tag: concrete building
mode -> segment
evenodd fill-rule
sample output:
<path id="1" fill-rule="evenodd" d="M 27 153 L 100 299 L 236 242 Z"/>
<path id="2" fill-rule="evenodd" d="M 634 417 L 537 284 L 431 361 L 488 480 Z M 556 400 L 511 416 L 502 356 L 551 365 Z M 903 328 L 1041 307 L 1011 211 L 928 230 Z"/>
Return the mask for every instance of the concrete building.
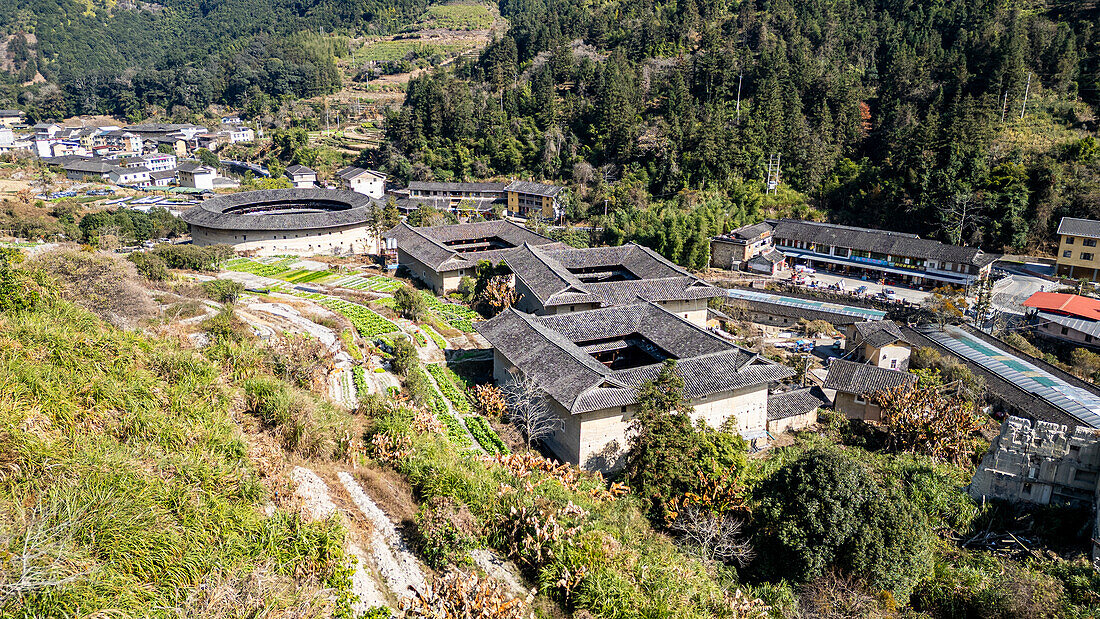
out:
<path id="1" fill-rule="evenodd" d="M 214 179 L 217 175 L 215 168 L 196 162 L 188 161 L 180 164 L 177 169 L 180 186 L 198 189 L 210 190 L 214 190 Z"/>
<path id="2" fill-rule="evenodd" d="M 833 403 L 834 409 L 844 414 L 847 418 L 874 421 L 881 421 L 881 408 L 872 402 L 871 395 L 884 390 L 896 388 L 909 389 L 914 388 L 918 380 L 916 375 L 906 372 L 878 367 L 874 365 L 835 358 L 830 364 L 828 373 L 822 389 L 836 391 Z"/>
<path id="3" fill-rule="evenodd" d="M 335 174 L 340 188 L 346 190 L 363 194 L 375 199 L 381 199 L 385 196 L 386 175 L 376 171 L 352 166 L 342 169 Z"/>
<path id="4" fill-rule="evenodd" d="M 1094 282 L 1100 281 L 1100 253 L 1097 249 L 1097 243 L 1100 238 L 1100 221 L 1066 217 L 1062 217 L 1057 232 L 1060 238 L 1056 261 L 1056 273 L 1060 276 L 1076 279 L 1084 278 Z"/>
<path id="5" fill-rule="evenodd" d="M 1078 426 L 1071 432 L 1063 425 L 1040 421 L 1033 424 L 1030 420 L 1009 416 L 1002 424 L 1000 433 L 993 441 L 971 481 L 969 491 L 974 499 L 980 501 L 991 498 L 1042 505 L 1061 504 L 1093 508 L 1098 515 L 1092 538 L 1092 555 L 1094 567 L 1100 569 L 1100 442 L 1100 430 Z"/>
<path id="6" fill-rule="evenodd" d="M 497 220 L 473 223 L 427 227 L 414 227 L 402 222 L 383 235 L 387 242 L 396 244 L 399 265 L 439 294 L 457 289 L 462 276 L 474 276 L 477 262 L 485 259 L 497 264 L 502 259 L 505 251 L 525 244 L 534 245 L 560 244 L 509 221 Z"/>
<path id="7" fill-rule="evenodd" d="M 141 156 L 142 165 L 147 168 L 150 172 L 162 172 L 176 169 L 177 165 L 178 159 L 174 154 L 158 153 L 152 153 Z"/>
<path id="8" fill-rule="evenodd" d="M 316 186 L 316 172 L 305 166 L 295 164 L 287 167 L 285 171 L 285 175 L 291 182 L 294 187 L 304 189 Z"/>
<path id="9" fill-rule="evenodd" d="M 477 183 L 411 181 L 406 189 L 410 206 L 422 204 L 429 205 L 441 210 L 467 210 L 484 212 L 491 211 L 494 203 L 506 204 L 504 190 L 506 183 L 483 182 Z"/>
<path id="10" fill-rule="evenodd" d="M 632 243 L 616 247 L 579 248 L 525 245 L 501 253 L 500 257 L 512 270 L 517 298 L 514 306 L 521 311 L 541 315 L 559 314 L 634 303 L 640 299 L 652 302 L 696 325 L 706 326 L 708 301 L 712 298 L 725 296 L 725 291 L 701 280 L 648 248 Z"/>
<path id="11" fill-rule="evenodd" d="M 767 442 L 768 393 L 770 384 L 792 377 L 794 370 L 736 346 L 650 302 L 550 316 L 535 316 L 510 308 L 488 321 L 478 323 L 475 328 L 494 346 L 494 380 L 505 385 L 521 375 L 535 382 L 544 392 L 551 408 L 561 420 L 561 428 L 544 442 L 561 460 L 602 472 L 619 470 L 627 445 L 630 422 L 637 409 L 637 387 L 658 374 L 666 360 L 675 360 L 675 370 L 684 380 L 684 395 L 694 409 L 693 417 L 716 428 L 735 418 L 735 430 L 752 442 Z"/>
<path id="12" fill-rule="evenodd" d="M 94 159 L 80 157 L 74 158 L 66 158 L 59 162 L 65 173 L 67 179 L 71 180 L 82 181 L 87 179 L 106 180 L 109 174 L 115 167 L 109 162 L 105 160 L 96 158 Z"/>
<path id="13" fill-rule="evenodd" d="M 24 120 L 24 115 L 21 110 L 4 109 L 0 111 L 0 126 L 10 128 L 23 124 Z"/>
<path id="14" fill-rule="evenodd" d="M 845 358 L 851 361 L 871 364 L 881 368 L 907 371 L 912 347 L 902 333 L 897 324 L 889 320 L 879 320 L 854 323 L 846 327 Z"/>
<path id="15" fill-rule="evenodd" d="M 1027 318 L 1034 327 L 1034 332 L 1042 336 L 1081 346 L 1100 347 L 1100 300 L 1073 294 L 1037 292 L 1021 304 L 1028 309 Z"/>
<path id="16" fill-rule="evenodd" d="M 108 178 L 112 184 L 144 187 L 151 185 L 150 171 L 143 166 L 135 166 L 133 167 L 114 167 L 108 174 Z"/>
<path id="17" fill-rule="evenodd" d="M 727 234 L 714 237 L 711 241 L 711 256 L 710 267 L 733 270 L 745 270 L 751 259 L 762 254 L 769 249 L 773 249 L 770 241 L 772 234 L 772 226 L 765 221 L 757 224 L 741 227 Z"/>
<path id="18" fill-rule="evenodd" d="M 525 218 L 557 219 L 564 214 L 563 201 L 565 188 L 560 186 L 526 181 L 514 181 L 503 187 L 508 207 L 508 212 L 513 215 Z"/>
<path id="19" fill-rule="evenodd" d="M 257 255 L 344 255 L 356 253 L 378 253 L 377 235 L 369 228 L 370 215 L 377 206 L 372 199 L 354 192 L 318 189 L 278 189 L 218 195 L 183 213 L 182 218 L 189 224 L 193 241 L 197 245 L 230 244 L 239 252 Z"/>

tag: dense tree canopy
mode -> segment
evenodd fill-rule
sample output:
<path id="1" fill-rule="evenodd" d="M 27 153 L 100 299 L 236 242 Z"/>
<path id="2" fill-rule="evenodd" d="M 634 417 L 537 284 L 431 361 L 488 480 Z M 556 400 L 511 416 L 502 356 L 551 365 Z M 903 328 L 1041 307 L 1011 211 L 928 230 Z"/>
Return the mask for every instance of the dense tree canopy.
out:
<path id="1" fill-rule="evenodd" d="M 684 190 L 729 189 L 741 183 L 762 180 L 771 155 L 781 155 L 781 180 L 838 221 L 903 229 L 993 248 L 1021 248 L 1042 238 L 1058 215 L 1100 215 L 1100 177 L 1089 137 L 1100 100 L 1100 8 L 1095 2 L 1059 2 L 1039 7 L 1025 1 L 951 0 L 934 4 L 888 0 L 846 0 L 827 4 L 773 0 L 604 3 L 575 0 L 505 0 L 499 5 L 511 28 L 485 50 L 479 61 L 450 74 L 426 75 L 410 83 L 404 107 L 387 118 L 388 162 L 395 175 L 442 180 L 521 174 L 599 186 L 588 206 L 570 214 L 578 217 L 626 207 L 605 184 L 626 183 L 647 192 L 630 194 L 631 202 L 670 197 Z M 1020 122 L 1026 92 L 1031 112 Z"/>

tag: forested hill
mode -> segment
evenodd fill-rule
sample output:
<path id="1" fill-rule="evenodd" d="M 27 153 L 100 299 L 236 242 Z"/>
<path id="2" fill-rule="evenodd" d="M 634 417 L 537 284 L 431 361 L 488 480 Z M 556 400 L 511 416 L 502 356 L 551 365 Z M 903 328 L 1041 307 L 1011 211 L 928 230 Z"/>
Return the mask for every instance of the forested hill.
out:
<path id="1" fill-rule="evenodd" d="M 598 186 L 603 175 L 619 181 L 613 187 L 584 194 L 596 211 L 625 194 L 634 202 L 676 195 L 684 189 L 724 191 L 749 179 L 763 180 L 770 154 L 782 155 L 782 187 L 796 189 L 836 221 L 909 230 L 996 249 L 1021 248 L 1041 242 L 1058 214 L 1100 217 L 1100 178 L 1094 134 L 1100 101 L 1100 4 L 1095 0 L 813 0 L 683 0 L 679 1 L 503 0 L 499 5 L 511 28 L 474 64 L 453 75 L 427 76 L 411 84 L 405 108 L 388 120 L 390 169 L 414 175 L 430 168 L 437 178 L 518 175 L 568 180 Z"/>
<path id="2" fill-rule="evenodd" d="M 307 97 L 332 91 L 341 81 L 333 57 L 348 51 L 341 38 L 318 34 L 336 31 L 350 35 L 386 33 L 410 21 L 425 10 L 426 0 L 161 0 L 154 2 L 107 2 L 103 0 L 9 0 L 0 3 L 0 56 L 8 70 L 0 72 L 0 85 L 7 81 L 9 93 L 19 90 L 14 85 L 31 81 L 39 71 L 47 82 L 59 84 L 62 88 L 21 91 L 22 102 L 35 117 L 54 118 L 69 114 L 108 113 L 139 118 L 151 104 L 168 109 L 180 105 L 196 111 L 211 103 L 240 104 L 264 95 L 272 97 Z"/>

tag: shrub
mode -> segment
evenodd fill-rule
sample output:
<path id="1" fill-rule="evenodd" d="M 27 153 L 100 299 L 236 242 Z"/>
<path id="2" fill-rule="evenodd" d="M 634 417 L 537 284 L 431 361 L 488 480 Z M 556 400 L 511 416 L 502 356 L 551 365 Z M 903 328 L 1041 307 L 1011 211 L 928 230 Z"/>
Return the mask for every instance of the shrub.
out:
<path id="1" fill-rule="evenodd" d="M 203 289 L 209 298 L 220 303 L 235 303 L 244 289 L 244 285 L 236 281 L 224 279 L 214 279 L 203 283 Z"/>
<path id="2" fill-rule="evenodd" d="M 872 587 L 891 591 L 901 602 L 907 600 L 915 584 L 929 572 L 931 565 L 931 529 L 927 521 L 903 495 L 879 487 L 866 469 L 848 456 L 834 449 L 813 449 L 802 454 L 769 477 L 757 490 L 761 502 L 755 513 L 761 530 L 755 546 L 769 556 L 761 567 L 777 576 L 803 582 L 818 578 L 830 567 L 863 577 Z"/>
<path id="3" fill-rule="evenodd" d="M 168 269 L 167 264 L 161 256 L 146 252 L 133 252 L 127 255 L 127 259 L 134 264 L 139 274 L 151 281 L 164 281 L 168 279 L 170 275 Z"/>
<path id="4" fill-rule="evenodd" d="M 398 311 L 406 318 L 413 321 L 419 321 L 427 309 L 427 305 L 424 299 L 415 289 L 408 285 L 405 285 L 394 292 L 394 298 Z"/>
<path id="5" fill-rule="evenodd" d="M 434 497 L 421 506 L 416 515 L 418 546 L 425 561 L 434 569 L 442 569 L 449 566 L 460 566 L 473 564 L 468 552 L 478 547 L 479 524 L 466 506 L 446 497 Z"/>
<path id="6" fill-rule="evenodd" d="M 268 426 L 278 431 L 286 448 L 303 456 L 342 459 L 347 455 L 349 446 L 346 438 L 349 434 L 350 421 L 326 403 L 317 401 L 307 394 L 291 388 L 283 382 L 273 378 L 257 377 L 242 382 L 247 412 L 255 416 Z"/>

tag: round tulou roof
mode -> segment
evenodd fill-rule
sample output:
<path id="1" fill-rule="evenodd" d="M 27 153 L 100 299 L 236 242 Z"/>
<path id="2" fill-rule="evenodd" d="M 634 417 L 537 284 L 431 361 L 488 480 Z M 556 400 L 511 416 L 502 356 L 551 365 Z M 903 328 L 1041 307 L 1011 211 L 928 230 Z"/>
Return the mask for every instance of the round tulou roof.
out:
<path id="1" fill-rule="evenodd" d="M 349 191 L 310 188 L 306 189 L 280 189 L 243 192 L 216 196 L 184 212 L 181 217 L 190 225 L 219 230 L 273 231 L 310 230 L 349 226 L 367 222 L 377 201 L 365 195 Z"/>

